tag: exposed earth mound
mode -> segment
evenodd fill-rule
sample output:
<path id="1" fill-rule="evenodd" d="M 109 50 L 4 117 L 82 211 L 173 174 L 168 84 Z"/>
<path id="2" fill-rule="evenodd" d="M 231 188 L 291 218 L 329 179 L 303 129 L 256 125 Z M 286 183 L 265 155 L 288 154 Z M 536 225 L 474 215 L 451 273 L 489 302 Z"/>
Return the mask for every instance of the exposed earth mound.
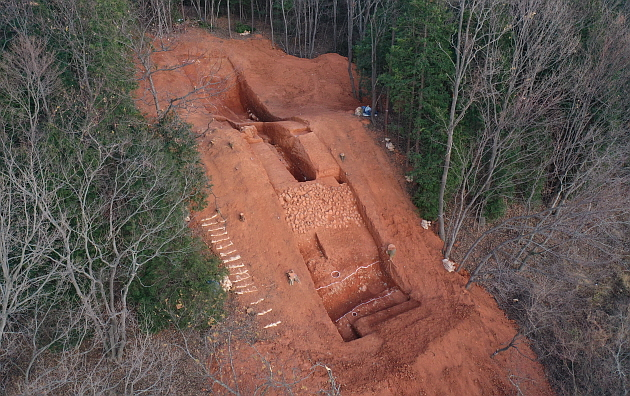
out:
<path id="1" fill-rule="evenodd" d="M 210 97 L 199 90 L 178 111 L 200 136 L 199 148 L 216 196 L 206 211 L 193 214 L 192 226 L 202 230 L 207 242 L 229 268 L 234 295 L 239 305 L 256 319 L 260 339 L 254 346 L 257 358 L 244 346 L 232 349 L 236 375 L 229 380 L 239 383 L 242 394 L 250 394 L 260 380 L 260 356 L 273 363 L 275 376 L 289 381 L 306 376 L 313 363 L 321 362 L 332 368 L 344 395 L 455 395 L 552 394 L 540 367 L 525 342 L 491 356 L 512 340 L 517 330 L 498 308 L 492 297 L 479 287 L 464 291 L 465 278 L 443 270 L 439 237 L 420 226 L 421 220 L 403 188 L 404 178 L 394 169 L 382 144 L 353 111 L 360 104 L 352 98 L 346 58 L 330 53 L 311 60 L 299 59 L 272 48 L 271 43 L 259 36 L 229 40 L 221 39 L 194 28 L 169 41 L 170 50 L 153 53 L 155 69 L 172 69 L 151 74 L 162 107 L 205 84 L 220 90 Z M 299 382 L 298 394 L 314 394 L 328 378 L 319 372 Z M 152 96 L 145 79 L 139 94 L 149 104 Z"/>

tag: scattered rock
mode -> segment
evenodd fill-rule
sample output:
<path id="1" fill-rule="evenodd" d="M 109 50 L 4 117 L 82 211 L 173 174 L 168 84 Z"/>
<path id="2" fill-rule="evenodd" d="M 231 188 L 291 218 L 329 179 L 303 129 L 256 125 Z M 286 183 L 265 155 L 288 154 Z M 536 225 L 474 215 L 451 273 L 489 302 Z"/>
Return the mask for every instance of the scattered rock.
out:
<path id="1" fill-rule="evenodd" d="M 222 288 L 225 292 L 229 292 L 233 288 L 233 284 L 232 282 L 227 275 L 220 281 L 220 283 Z"/>
<path id="2" fill-rule="evenodd" d="M 443 259 L 442 262 L 445 269 L 449 272 L 454 272 L 456 268 L 456 264 L 453 262 L 447 259 Z"/>
<path id="3" fill-rule="evenodd" d="M 390 243 L 387 247 L 387 249 L 386 251 L 391 260 L 392 257 L 393 258 L 396 252 L 396 248 L 395 245 Z"/>
<path id="4" fill-rule="evenodd" d="M 349 185 L 329 186 L 316 183 L 310 183 L 285 190 L 280 196 L 286 215 L 286 219 L 294 231 L 301 234 L 317 228 L 337 228 L 346 227 L 352 224 L 362 225 L 362 219 L 357 207 L 357 203 Z"/>
<path id="5" fill-rule="evenodd" d="M 297 282 L 298 283 L 300 282 L 299 278 L 296 273 L 292 270 L 290 270 L 286 273 L 288 280 L 289 284 L 292 285 Z"/>

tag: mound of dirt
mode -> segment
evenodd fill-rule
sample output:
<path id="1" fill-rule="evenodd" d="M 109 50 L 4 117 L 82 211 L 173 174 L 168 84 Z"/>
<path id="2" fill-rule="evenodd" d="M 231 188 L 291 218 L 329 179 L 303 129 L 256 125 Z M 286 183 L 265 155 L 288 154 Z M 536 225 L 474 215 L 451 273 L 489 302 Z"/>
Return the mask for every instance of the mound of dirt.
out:
<path id="1" fill-rule="evenodd" d="M 329 380 L 325 371 L 309 374 L 316 361 L 331 367 L 344 395 L 491 395 L 515 394 L 519 390 L 527 394 L 553 394 L 526 341 L 492 357 L 494 352 L 510 343 L 517 331 L 487 292 L 477 287 L 464 291 L 465 277 L 443 270 L 440 239 L 431 231 L 423 229 L 416 211 L 404 190 L 402 177 L 391 164 L 391 155 L 353 112 L 361 104 L 352 98 L 346 58 L 330 53 L 311 60 L 295 58 L 271 47 L 271 43 L 259 36 L 229 40 L 220 39 L 193 28 L 170 40 L 170 50 L 154 53 L 155 69 L 170 69 L 151 74 L 163 110 L 176 98 L 188 95 L 178 110 L 200 136 L 199 149 L 217 199 L 206 210 L 193 216 L 192 227 L 197 227 L 230 271 L 233 293 L 241 307 L 257 319 L 260 340 L 254 345 L 230 350 L 237 375 L 225 381 L 240 384 L 241 394 L 250 394 L 263 381 L 295 382 L 298 394 L 313 394 Z M 147 114 L 152 111 L 150 85 L 143 81 L 138 93 Z M 274 372 L 260 373 L 260 361 L 273 362 Z M 286 277 L 290 270 L 301 280 L 290 286 Z M 386 253 L 389 244 L 395 244 L 396 252 Z"/>

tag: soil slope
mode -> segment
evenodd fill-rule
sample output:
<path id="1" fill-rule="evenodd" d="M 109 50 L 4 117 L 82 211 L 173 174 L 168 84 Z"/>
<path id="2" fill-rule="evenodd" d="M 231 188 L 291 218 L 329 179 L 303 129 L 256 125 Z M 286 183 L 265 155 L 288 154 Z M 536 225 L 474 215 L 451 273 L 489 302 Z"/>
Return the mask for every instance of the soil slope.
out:
<path id="1" fill-rule="evenodd" d="M 463 276 L 445 271 L 441 263 L 441 242 L 431 229 L 425 231 L 383 144 L 367 127 L 366 121 L 352 114 L 359 103 L 351 97 L 346 58 L 330 53 L 311 60 L 299 59 L 272 48 L 270 42 L 259 36 L 225 40 L 196 29 L 190 29 L 169 41 L 170 50 L 154 53 L 156 68 L 182 67 L 152 74 L 164 109 L 169 101 L 211 82 L 221 91 L 209 96 L 200 92 L 178 110 L 200 136 L 199 148 L 217 199 L 202 213 L 194 213 L 191 225 L 199 229 L 230 271 L 234 298 L 256 320 L 259 338 L 254 346 L 236 346 L 231 350 L 241 394 L 251 394 L 260 381 L 300 382 L 292 389 L 299 394 L 314 394 L 328 379 L 324 370 L 308 375 L 313 364 L 320 361 L 332 369 L 344 395 L 455 395 L 552 394 L 540 368 L 526 342 L 491 357 L 495 351 L 507 345 L 516 333 L 515 327 L 498 308 L 492 297 L 478 286 L 465 292 Z M 149 104 L 151 96 L 145 81 L 138 94 Z M 261 372 L 260 361 L 272 362 L 270 373 Z M 300 281 L 289 284 L 288 272 L 292 271 Z M 396 251 L 386 252 L 391 243 Z"/>

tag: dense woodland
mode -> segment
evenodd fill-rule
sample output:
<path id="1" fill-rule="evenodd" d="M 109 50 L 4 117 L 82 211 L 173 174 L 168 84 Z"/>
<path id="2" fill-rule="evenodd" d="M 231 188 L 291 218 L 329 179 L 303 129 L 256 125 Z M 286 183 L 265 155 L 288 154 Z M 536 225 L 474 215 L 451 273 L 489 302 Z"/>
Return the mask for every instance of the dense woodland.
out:
<path id="1" fill-rule="evenodd" d="M 227 19 L 228 32 L 261 31 L 288 54 L 309 58 L 330 51 L 347 55 L 353 94 L 378 111 L 372 115 L 373 125 L 388 134 L 406 159 L 411 195 L 422 217 L 436 222 L 446 256 L 470 274 L 470 284 L 483 284 L 521 329 L 508 348 L 516 348 L 527 336 L 559 395 L 613 395 L 630 393 L 630 131 L 630 5 L 615 0 L 390 0 L 47 0 L 37 1 L 7 0 L 0 7 L 0 371 L 0 390 L 21 394 L 169 394 L 168 380 L 177 374 L 175 357 L 163 353 L 151 334 L 162 329 L 204 328 L 221 318 L 223 294 L 217 282 L 222 275 L 216 261 L 184 224 L 188 212 L 204 206 L 210 187 L 200 167 L 192 134 L 176 116 L 177 100 L 164 110 L 155 100 L 155 116 L 148 122 L 137 113 L 131 93 L 138 79 L 152 79 L 147 33 L 164 36 L 191 21 L 211 31 Z M 210 95 L 217 85 L 202 86 Z"/>
<path id="2" fill-rule="evenodd" d="M 124 0 L 19 2 L 2 2 L 0 13 L 0 393 L 33 394 L 112 394 L 165 393 L 175 361 L 166 363 L 158 342 L 146 334 L 166 328 L 203 328 L 220 318 L 224 293 L 217 282 L 223 271 L 200 239 L 193 236 L 185 221 L 190 211 L 205 206 L 209 185 L 199 161 L 194 138 L 187 126 L 166 110 L 149 123 L 138 113 L 130 91 L 137 85 L 133 54 L 142 33 L 133 6 Z"/>

